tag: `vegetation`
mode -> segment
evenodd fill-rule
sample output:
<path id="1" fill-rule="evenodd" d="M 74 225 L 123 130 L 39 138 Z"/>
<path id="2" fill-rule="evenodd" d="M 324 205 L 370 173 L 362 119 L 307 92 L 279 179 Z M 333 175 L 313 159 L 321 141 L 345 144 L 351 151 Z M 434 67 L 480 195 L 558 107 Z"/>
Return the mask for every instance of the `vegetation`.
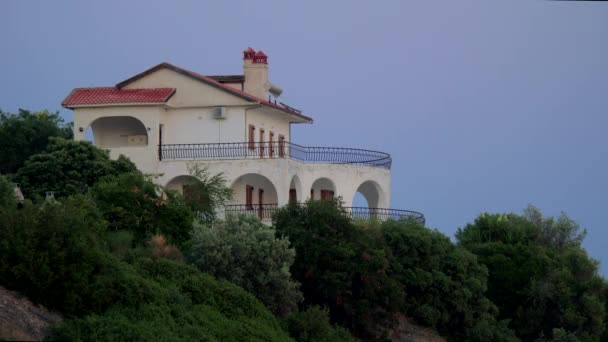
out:
<path id="1" fill-rule="evenodd" d="M 483 214 L 456 233 L 457 244 L 438 231 L 426 228 L 413 221 L 350 221 L 339 201 L 311 201 L 303 205 L 292 204 L 278 211 L 270 227 L 247 215 L 219 220 L 215 213 L 232 195 L 222 175 L 212 175 L 194 164 L 190 171 L 195 180 L 184 195 L 166 190 L 138 171 L 128 159 L 111 160 L 107 153 L 86 142 L 69 141 L 69 129 L 55 113 L 22 111 L 17 115 L 0 114 L 0 141 L 3 172 L 11 172 L 10 178 L 0 175 L 0 285 L 62 314 L 66 320 L 53 327 L 49 340 L 191 340 L 338 341 L 387 339 L 403 320 L 429 327 L 453 341 L 608 341 L 608 283 L 598 273 L 598 262 L 590 258 L 581 246 L 586 233 L 569 217 L 547 218 L 532 206 L 522 214 Z M 18 207 L 12 181 L 20 182 L 27 201 Z M 24 150 L 24 159 L 3 163 L 18 150 Z M 46 191 L 56 191 L 57 201 L 40 200 Z M 35 136 L 30 145 L 21 137 Z"/>
<path id="2" fill-rule="evenodd" d="M 90 193 L 108 223 L 108 229 L 112 231 L 130 231 L 135 234 L 135 238 L 139 241 L 143 241 L 157 234 L 164 234 L 172 243 L 180 244 L 188 240 L 192 227 L 193 215 L 182 197 L 172 192 L 165 191 L 139 172 L 130 172 L 117 175 L 110 175 L 102 178 L 90 188 Z"/>
<path id="3" fill-rule="evenodd" d="M 47 191 L 54 191 L 57 198 L 77 194 L 83 194 L 100 178 L 107 175 L 116 175 L 126 172 L 133 172 L 137 170 L 134 164 L 127 159 L 122 157 L 117 160 L 111 160 L 107 152 L 93 146 L 90 142 L 82 141 L 78 142 L 59 138 L 50 138 L 46 150 L 38 154 L 31 156 L 17 172 L 15 178 L 16 182 L 20 184 L 25 197 L 44 196 Z"/>
<path id="4" fill-rule="evenodd" d="M 47 146 L 49 137 L 59 137 L 67 139 L 71 139 L 73 134 L 71 125 L 65 125 L 63 119 L 59 116 L 58 112 L 52 113 L 46 110 L 32 112 L 21 108 L 18 113 L 14 114 L 0 111 L 0 154 L 0 174 L 13 174 L 20 168 L 29 157 L 45 150 Z"/>
<path id="5" fill-rule="evenodd" d="M 219 222 L 211 226 L 195 225 L 189 245 L 187 249 L 188 259 L 202 271 L 210 274 L 220 279 L 225 279 L 240 286 L 253 294 L 278 316 L 284 317 L 297 310 L 297 305 L 302 299 L 298 283 L 292 280 L 289 269 L 295 257 L 295 252 L 289 245 L 289 241 L 284 238 L 277 238 L 274 229 L 262 223 L 253 216 L 242 216 L 238 217 L 228 217 L 225 222 Z"/>
<path id="6" fill-rule="evenodd" d="M 480 262 L 488 268 L 489 272 L 487 296 L 498 306 L 501 318 L 511 319 L 510 326 L 522 340 L 531 340 L 547 337 L 563 339 L 570 335 L 584 341 L 597 341 L 606 328 L 605 281 L 598 275 L 598 262 L 589 258 L 581 246 L 585 233 L 576 223 L 563 214 L 557 219 L 543 217 L 538 209 L 530 206 L 523 215 L 509 214 L 482 214 L 474 222 L 459 230 L 456 235 L 459 244 L 474 253 Z"/>

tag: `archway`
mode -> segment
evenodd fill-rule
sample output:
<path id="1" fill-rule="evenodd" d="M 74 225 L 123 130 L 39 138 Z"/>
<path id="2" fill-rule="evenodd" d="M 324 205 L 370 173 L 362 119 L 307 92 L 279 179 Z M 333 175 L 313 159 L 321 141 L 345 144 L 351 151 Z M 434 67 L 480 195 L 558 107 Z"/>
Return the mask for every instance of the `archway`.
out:
<path id="1" fill-rule="evenodd" d="M 169 190 L 175 191 L 187 197 L 189 194 L 189 190 L 191 186 L 195 185 L 199 181 L 195 177 L 188 175 L 182 175 L 175 177 L 168 182 L 165 187 Z"/>
<path id="2" fill-rule="evenodd" d="M 303 198 L 302 189 L 301 183 L 299 177 L 296 175 L 294 175 L 290 183 L 289 190 L 289 202 L 296 202 L 294 203 L 302 202 Z"/>
<path id="3" fill-rule="evenodd" d="M 319 178 L 313 182 L 310 193 L 310 199 L 315 200 L 329 200 L 334 198 L 336 194 L 336 187 L 333 181 L 327 178 Z"/>
<path id="4" fill-rule="evenodd" d="M 91 123 L 90 128 L 92 132 L 92 138 L 96 146 L 103 148 L 138 146 L 148 146 L 148 133 L 144 124 L 139 120 L 130 116 L 112 116 L 110 117 L 102 117 L 95 120 Z M 86 135 L 89 135 L 89 128 Z"/>
<path id="5" fill-rule="evenodd" d="M 381 188 L 377 182 L 369 180 L 364 182 L 358 187 L 353 199 L 353 206 L 363 206 L 363 201 L 368 208 L 378 208 L 380 205 L 380 200 L 383 193 Z"/>
<path id="6" fill-rule="evenodd" d="M 272 182 L 266 177 L 259 174 L 249 173 L 239 177 L 232 183 L 231 188 L 233 191 L 233 197 L 232 204 L 226 207 L 227 214 L 232 213 L 247 213 L 256 214 L 261 219 L 266 220 L 271 218 L 274 211 L 278 206 L 278 198 L 276 188 Z"/>

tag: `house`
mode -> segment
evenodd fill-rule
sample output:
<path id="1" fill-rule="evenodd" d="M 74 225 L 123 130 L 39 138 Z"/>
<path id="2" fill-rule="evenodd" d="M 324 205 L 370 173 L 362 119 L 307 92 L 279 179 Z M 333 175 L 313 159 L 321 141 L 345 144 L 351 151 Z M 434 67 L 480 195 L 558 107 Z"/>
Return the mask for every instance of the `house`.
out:
<path id="1" fill-rule="evenodd" d="M 264 219 L 268 218 L 274 208 L 282 206 L 291 201 L 301 202 L 310 199 L 321 200 L 341 196 L 347 206 L 351 206 L 355 193 L 360 192 L 366 199 L 370 208 L 352 208 L 353 216 L 368 217 L 390 217 L 413 216 L 423 221 L 422 213 L 390 209 L 391 156 L 385 153 L 359 149 L 328 147 L 305 147 L 292 142 L 291 124 L 312 124 L 313 118 L 280 101 L 281 89 L 269 81 L 268 57 L 262 52 L 249 48 L 243 52 L 243 75 L 206 76 L 168 63 L 162 63 L 109 87 L 75 88 L 61 104 L 74 111 L 74 138 L 81 141 L 90 127 L 96 145 L 110 151 L 111 158 L 116 158 L 121 154 L 127 156 L 145 173 L 162 175 L 156 180 L 162 185 L 188 195 L 188 188 L 194 180 L 189 174 L 188 165 L 194 161 L 202 163 L 213 173 L 224 173 L 234 192 L 233 203 L 226 209 L 231 211 L 254 212 Z"/>

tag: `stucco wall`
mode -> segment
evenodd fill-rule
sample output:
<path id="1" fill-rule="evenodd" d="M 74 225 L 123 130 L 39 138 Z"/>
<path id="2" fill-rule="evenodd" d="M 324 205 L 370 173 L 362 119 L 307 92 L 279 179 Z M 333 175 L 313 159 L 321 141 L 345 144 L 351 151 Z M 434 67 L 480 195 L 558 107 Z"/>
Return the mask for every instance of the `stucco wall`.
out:
<path id="1" fill-rule="evenodd" d="M 269 134 L 272 130 L 274 134 L 274 142 L 278 142 L 279 135 L 284 135 L 286 141 L 290 141 L 290 136 L 289 121 L 286 115 L 267 110 L 260 108 L 255 109 L 248 109 L 246 115 L 246 128 L 253 124 L 255 127 L 255 134 L 254 141 L 258 142 L 259 140 L 260 129 L 264 129 L 264 141 L 269 142 Z"/>
<path id="2" fill-rule="evenodd" d="M 195 108 L 173 109 L 169 108 L 161 115 L 161 122 L 163 125 L 163 144 L 215 143 L 230 142 L 241 142 L 245 141 L 245 129 L 244 108 L 240 107 L 226 107 L 226 114 L 224 119 L 215 119 L 213 114 L 214 108 Z"/>
<path id="3" fill-rule="evenodd" d="M 168 105 L 174 107 L 213 106 L 247 105 L 251 103 L 234 95 L 229 94 L 224 91 L 169 69 L 160 69 L 148 75 L 125 86 L 124 89 L 143 88 L 177 88 L 176 93 L 168 100 Z"/>

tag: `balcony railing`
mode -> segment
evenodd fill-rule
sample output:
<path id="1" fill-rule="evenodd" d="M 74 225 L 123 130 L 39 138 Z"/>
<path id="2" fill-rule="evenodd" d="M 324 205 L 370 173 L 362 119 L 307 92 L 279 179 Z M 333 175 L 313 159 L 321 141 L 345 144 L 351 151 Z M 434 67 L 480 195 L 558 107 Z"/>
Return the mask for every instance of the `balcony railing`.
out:
<path id="1" fill-rule="evenodd" d="M 389 154 L 382 152 L 353 148 L 319 147 L 308 147 L 282 141 L 273 142 L 247 142 L 225 143 L 195 144 L 167 144 L 159 145 L 158 154 L 159 160 L 224 160 L 247 159 L 265 159 L 288 158 L 299 161 L 309 163 L 343 164 L 364 165 L 390 169 L 392 160 Z"/>
<path id="2" fill-rule="evenodd" d="M 413 211 L 405 210 L 381 208 L 355 207 L 343 207 L 343 208 L 348 216 L 355 220 L 360 219 L 364 220 L 375 219 L 381 221 L 385 221 L 389 219 L 399 220 L 404 219 L 412 219 L 423 225 L 425 224 L 425 216 L 421 213 Z M 255 215 L 262 220 L 269 220 L 279 207 L 277 204 L 262 204 L 264 205 L 255 204 L 250 206 L 242 204 L 238 204 L 234 205 L 225 205 L 225 211 L 226 215 L 231 215 L 248 214 Z"/>

